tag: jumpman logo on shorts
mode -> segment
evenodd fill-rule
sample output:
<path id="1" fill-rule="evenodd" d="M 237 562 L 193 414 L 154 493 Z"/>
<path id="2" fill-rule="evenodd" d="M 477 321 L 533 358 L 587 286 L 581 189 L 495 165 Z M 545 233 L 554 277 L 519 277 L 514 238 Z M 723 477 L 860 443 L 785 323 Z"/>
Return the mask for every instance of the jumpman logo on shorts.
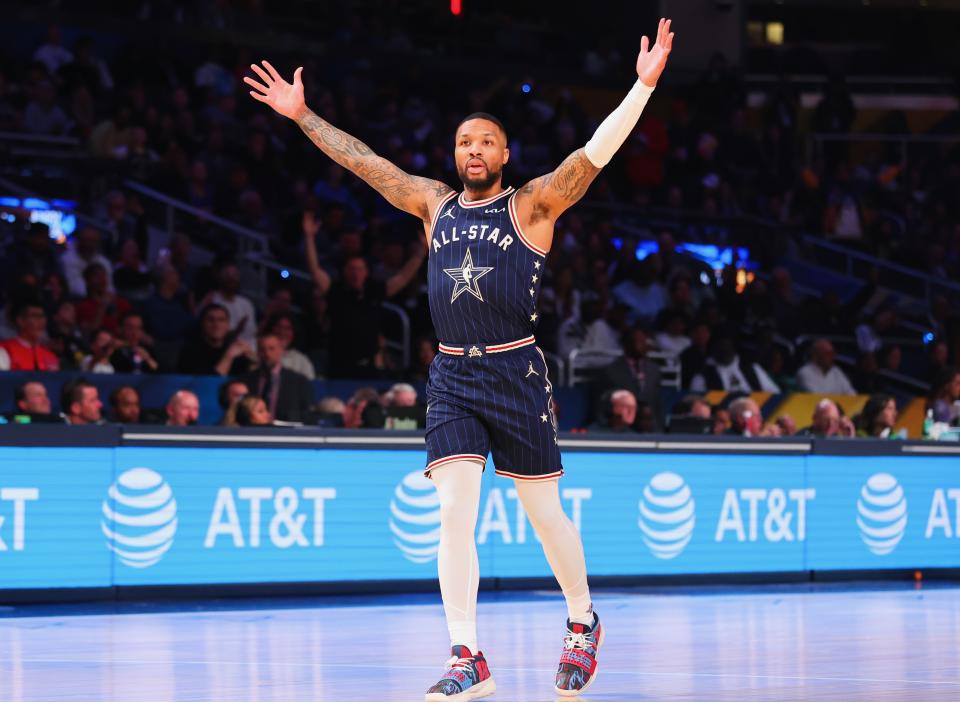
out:
<path id="1" fill-rule="evenodd" d="M 539 378 L 539 373 L 535 370 L 532 364 L 532 360 L 531 362 L 530 360 L 528 370 L 524 378 L 528 378 L 532 375 L 537 375 Z"/>

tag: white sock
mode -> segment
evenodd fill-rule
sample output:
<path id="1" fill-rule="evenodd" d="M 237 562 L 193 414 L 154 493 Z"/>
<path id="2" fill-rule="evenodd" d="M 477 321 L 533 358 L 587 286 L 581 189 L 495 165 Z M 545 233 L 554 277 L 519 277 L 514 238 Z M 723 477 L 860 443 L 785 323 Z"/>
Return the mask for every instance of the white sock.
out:
<path id="1" fill-rule="evenodd" d="M 476 462 L 455 461 L 436 468 L 430 473 L 439 494 L 441 509 L 441 538 L 438 553 L 438 575 L 451 644 L 467 646 L 473 654 L 477 653 L 476 608 L 479 579 L 479 566 L 474 535 L 479 507 L 482 465 Z"/>
<path id="2" fill-rule="evenodd" d="M 524 509 L 541 541 L 545 555 L 561 588 L 567 604 L 570 621 L 592 626 L 594 621 L 584 555 L 581 538 L 572 523 L 563 511 L 559 495 L 558 480 L 540 481 L 529 481 L 516 480 L 515 485 Z"/>

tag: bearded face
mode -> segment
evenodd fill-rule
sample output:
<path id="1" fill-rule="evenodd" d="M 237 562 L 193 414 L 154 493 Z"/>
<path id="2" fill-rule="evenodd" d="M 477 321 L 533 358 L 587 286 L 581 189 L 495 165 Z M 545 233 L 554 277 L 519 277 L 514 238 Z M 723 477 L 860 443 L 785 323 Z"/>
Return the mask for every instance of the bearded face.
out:
<path id="1" fill-rule="evenodd" d="M 479 118 L 466 121 L 458 128 L 455 158 L 458 174 L 466 190 L 477 191 L 488 190 L 501 180 L 503 168 L 509 157 L 509 151 L 506 146 L 506 139 L 501 129 L 494 123 L 486 119 Z"/>

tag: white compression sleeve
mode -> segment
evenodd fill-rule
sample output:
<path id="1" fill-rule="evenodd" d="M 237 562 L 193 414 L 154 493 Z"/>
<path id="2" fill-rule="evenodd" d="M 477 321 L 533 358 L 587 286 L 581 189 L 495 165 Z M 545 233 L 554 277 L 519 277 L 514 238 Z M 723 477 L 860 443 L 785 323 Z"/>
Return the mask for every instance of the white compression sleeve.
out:
<path id="1" fill-rule="evenodd" d="M 531 481 L 515 480 L 515 485 L 525 512 L 541 541 L 544 552 L 566 600 L 570 620 L 585 624 L 592 624 L 593 618 L 583 547 L 579 533 L 564 512 L 561 504 L 557 480 L 542 481 Z"/>
<path id="2" fill-rule="evenodd" d="M 479 578 L 479 568 L 475 538 L 475 530 L 479 507 L 483 465 L 468 461 L 454 461 L 431 470 L 431 476 L 437 489 L 440 501 L 441 533 L 438 555 L 438 574 L 451 645 L 466 645 L 472 653 L 477 653 L 476 612 Z"/>
<path id="3" fill-rule="evenodd" d="M 654 88 L 647 86 L 638 79 L 621 104 L 600 124 L 595 133 L 585 146 L 585 153 L 594 166 L 601 168 L 605 166 L 624 142 L 635 126 Z"/>

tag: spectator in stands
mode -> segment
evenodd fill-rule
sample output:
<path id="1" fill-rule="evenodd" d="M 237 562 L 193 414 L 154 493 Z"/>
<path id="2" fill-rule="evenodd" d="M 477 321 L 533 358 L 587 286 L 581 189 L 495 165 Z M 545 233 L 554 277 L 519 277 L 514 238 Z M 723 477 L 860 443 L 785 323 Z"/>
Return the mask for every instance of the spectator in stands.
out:
<path id="1" fill-rule="evenodd" d="M 842 415 L 837 404 L 830 399 L 824 398 L 817 403 L 812 418 L 811 425 L 798 431 L 797 435 L 821 438 L 849 438 L 855 436 L 856 429 L 850 419 Z"/>
<path id="2" fill-rule="evenodd" d="M 346 403 L 343 409 L 343 426 L 348 429 L 367 428 L 383 428 L 384 422 L 383 411 L 379 403 L 379 395 L 375 389 L 368 387 L 357 389 Z"/>
<path id="3" fill-rule="evenodd" d="M 884 344 L 883 336 L 890 333 L 895 327 L 897 323 L 897 313 L 895 307 L 889 302 L 881 306 L 872 314 L 870 321 L 858 325 L 855 331 L 858 349 L 862 352 L 870 352 L 877 353 L 883 348 Z"/>
<path id="4" fill-rule="evenodd" d="M 112 270 L 110 262 L 101 252 L 101 237 L 98 230 L 90 226 L 84 226 L 69 241 L 60 262 L 70 293 L 79 298 L 87 296 L 87 291 L 84 273 L 87 267 L 95 263 L 101 265 L 108 274 L 108 288 L 112 290 L 110 274 Z"/>
<path id="5" fill-rule="evenodd" d="M 893 430 L 898 418 L 898 412 L 895 398 L 886 394 L 876 394 L 870 396 L 856 420 L 857 436 L 863 437 L 886 438 L 891 438 Z"/>
<path id="6" fill-rule="evenodd" d="M 135 239 L 129 237 L 121 245 L 118 259 L 112 275 L 114 287 L 117 292 L 129 300 L 142 301 L 150 297 L 153 279 L 146 264 L 142 260 L 139 246 Z"/>
<path id="7" fill-rule="evenodd" d="M 182 427 L 196 425 L 199 415 L 199 400 L 196 394 L 190 390 L 180 389 L 172 395 L 166 406 L 167 426 Z"/>
<path id="8" fill-rule="evenodd" d="M 268 426 L 273 424 L 273 419 L 263 398 L 253 394 L 249 394 L 240 399 L 229 411 L 225 426 L 237 426 L 241 427 L 260 426 Z"/>
<path id="9" fill-rule="evenodd" d="M 76 311 L 77 321 L 82 331 L 90 335 L 94 330 L 102 328 L 115 334 L 118 329 L 120 319 L 132 309 L 130 303 L 123 298 L 115 294 L 109 287 L 108 270 L 99 263 L 92 263 L 85 269 L 83 274 L 87 293 L 85 298 L 76 303 Z"/>
<path id="10" fill-rule="evenodd" d="M 940 340 L 936 340 L 930 344 L 927 357 L 927 364 L 926 377 L 930 385 L 935 387 L 942 373 L 948 368 L 950 356 L 949 351 L 949 346 L 946 341 Z"/>
<path id="11" fill-rule="evenodd" d="M 774 423 L 776 428 L 773 433 L 776 435 L 785 436 L 794 436 L 797 432 L 796 422 L 789 414 L 784 414 L 777 418 Z M 775 433 L 779 430 L 779 434 Z"/>
<path id="12" fill-rule="evenodd" d="M 597 382 L 599 391 L 622 388 L 630 391 L 636 403 L 640 402 L 650 407 L 654 412 L 657 432 L 662 428 L 660 369 L 658 365 L 646 357 L 649 349 L 649 337 L 642 328 L 636 327 L 627 331 L 622 338 L 624 354 L 602 369 Z"/>
<path id="13" fill-rule="evenodd" d="M 31 415 L 49 415 L 51 411 L 51 403 L 45 386 L 37 381 L 27 381 L 16 386 L 14 392 L 14 403 L 15 413 Z"/>
<path id="14" fill-rule="evenodd" d="M 317 418 L 317 424 L 322 427 L 341 428 L 344 426 L 344 412 L 346 405 L 341 399 L 335 396 L 328 396 L 321 399 L 311 410 Z"/>
<path id="15" fill-rule="evenodd" d="M 387 407 L 414 407 L 417 403 L 417 393 L 415 389 L 412 385 L 405 383 L 398 383 L 393 385 L 383 397 L 383 404 Z"/>
<path id="16" fill-rule="evenodd" d="M 59 27 L 51 24 L 48 28 L 46 41 L 33 52 L 33 60 L 38 62 L 44 66 L 51 75 L 57 74 L 61 67 L 67 66 L 73 62 L 75 56 L 62 44 L 62 35 Z"/>
<path id="17" fill-rule="evenodd" d="M 62 415 L 66 424 L 73 425 L 102 424 L 102 405 L 97 388 L 82 377 L 78 377 L 64 384 L 61 390 L 61 405 Z"/>
<path id="18" fill-rule="evenodd" d="M 293 314 L 289 312 L 276 312 L 269 318 L 264 326 L 264 331 L 275 336 L 279 340 L 284 351 L 282 362 L 284 368 L 300 374 L 312 381 L 316 378 L 314 366 L 307 356 L 293 346 L 295 339 L 295 323 Z"/>
<path id="19" fill-rule="evenodd" d="M 215 291 L 208 295 L 201 307 L 211 303 L 219 305 L 227 310 L 231 324 L 230 330 L 239 339 L 252 347 L 256 341 L 256 332 L 257 326 L 256 311 L 251 300 L 239 292 L 241 283 L 240 269 L 236 263 L 231 261 L 226 261 L 221 264 L 217 272 L 217 279 L 218 285 Z"/>
<path id="20" fill-rule="evenodd" d="M 112 374 L 116 372 L 110 360 L 113 353 L 117 346 L 117 341 L 107 329 L 99 329 L 94 333 L 90 346 L 90 353 L 81 361 L 80 370 L 90 373 L 105 374 Z"/>
<path id="21" fill-rule="evenodd" d="M 265 401 L 271 417 L 277 420 L 289 422 L 304 422 L 313 399 L 312 385 L 304 376 L 283 366 L 284 347 L 276 335 L 268 333 L 260 336 L 257 341 L 258 365 L 257 369 L 243 377 L 244 382 L 254 393 Z"/>
<path id="22" fill-rule="evenodd" d="M 73 370 L 77 369 L 88 351 L 88 347 L 76 322 L 75 307 L 73 302 L 65 300 L 55 308 L 48 327 L 48 335 L 51 349 L 58 357 L 61 370 Z"/>
<path id="23" fill-rule="evenodd" d="M 728 407 L 719 404 L 712 407 L 712 418 L 714 422 L 713 434 L 718 435 L 722 435 L 727 433 L 731 429 L 732 425 L 731 413 Z"/>
<path id="24" fill-rule="evenodd" d="M 138 391 L 132 385 L 121 385 L 113 390 L 109 396 L 109 403 L 111 408 L 110 419 L 113 423 L 126 424 L 141 424 L 141 399 Z"/>
<path id="25" fill-rule="evenodd" d="M 370 277 L 366 260 L 360 255 L 349 256 L 343 264 L 341 281 L 333 283 L 328 273 L 319 265 L 315 242 L 315 231 L 305 231 L 306 259 L 314 282 L 320 293 L 328 296 L 331 319 L 331 337 L 337 340 L 330 350 L 331 373 L 340 377 L 370 377 L 376 374 L 374 362 L 379 349 L 380 310 L 382 302 L 404 289 L 418 272 L 426 256 L 426 246 L 421 238 L 411 246 L 412 254 L 399 272 L 383 282 Z"/>
<path id="26" fill-rule="evenodd" d="M 650 324 L 668 303 L 667 291 L 658 280 L 660 269 L 660 259 L 658 254 L 651 253 L 642 261 L 634 261 L 628 278 L 613 288 L 613 297 L 628 308 L 628 323 L 633 324 L 639 323 Z"/>
<path id="27" fill-rule="evenodd" d="M 56 371 L 60 369 L 59 358 L 42 343 L 46 325 L 46 315 L 41 305 L 35 301 L 26 300 L 16 302 L 11 310 L 17 336 L 0 342 L 0 348 L 6 355 L 9 370 Z"/>
<path id="28" fill-rule="evenodd" d="M 728 434 L 749 437 L 762 435 L 763 429 L 763 419 L 757 403 L 749 397 L 739 397 L 730 403 L 729 408 L 731 427 L 725 432 Z"/>
<path id="29" fill-rule="evenodd" d="M 675 404 L 672 411 L 673 416 L 692 417 L 703 419 L 711 419 L 711 406 L 702 396 L 696 395 L 687 395 Z"/>
<path id="30" fill-rule="evenodd" d="M 759 364 L 740 358 L 732 336 L 723 334 L 715 339 L 713 352 L 700 373 L 692 379 L 690 389 L 695 392 L 704 392 L 708 390 L 723 390 L 729 392 L 767 392 L 778 394 L 780 389 Z"/>
<path id="31" fill-rule="evenodd" d="M 178 369 L 180 373 L 195 375 L 241 375 L 248 372 L 252 364 L 256 359 L 256 354 L 243 340 L 236 338 L 230 331 L 230 318 L 227 309 L 221 305 L 211 303 L 201 312 L 199 337 L 181 347 Z"/>
<path id="32" fill-rule="evenodd" d="M 829 340 L 821 338 L 816 340 L 811 347 L 811 360 L 797 371 L 798 386 L 801 391 L 819 394 L 857 394 L 844 372 L 834 364 L 835 354 L 834 347 Z"/>
<path id="33" fill-rule="evenodd" d="M 66 114 L 57 102 L 58 97 L 56 88 L 51 81 L 43 80 L 33 86 L 31 98 L 24 111 L 23 126 L 26 132 L 39 135 L 56 136 L 64 135 L 71 123 Z"/>
<path id="34" fill-rule="evenodd" d="M 196 321 L 190 311 L 188 297 L 184 292 L 180 291 L 180 276 L 176 268 L 168 263 L 159 267 L 156 276 L 157 283 L 154 294 L 140 305 L 143 315 L 144 324 L 155 342 L 156 358 L 162 370 L 170 371 L 176 368 L 177 358 L 184 339 Z"/>
<path id="35" fill-rule="evenodd" d="M 933 412 L 933 421 L 942 422 L 952 425 L 960 425 L 960 369 L 949 367 L 942 370 L 940 375 L 932 387 L 932 391 L 927 401 L 926 409 Z"/>
<path id="36" fill-rule="evenodd" d="M 223 383 L 218 390 L 218 404 L 225 413 L 217 425 L 226 425 L 228 415 L 230 411 L 239 400 L 251 393 L 248 387 L 243 381 L 236 379 L 230 379 Z"/>
<path id="37" fill-rule="evenodd" d="M 686 389 L 690 388 L 693 378 L 702 373 L 708 359 L 711 336 L 711 327 L 705 319 L 697 319 L 690 330 L 691 345 L 682 352 L 680 356 L 682 379 L 682 387 Z"/>
<path id="38" fill-rule="evenodd" d="M 588 431 L 597 432 L 634 433 L 637 416 L 638 403 L 634 394 L 626 389 L 621 388 L 608 391 L 600 397 L 600 415 L 596 421 L 588 427 Z"/>
<path id="39" fill-rule="evenodd" d="M 663 325 L 660 330 L 655 336 L 655 342 L 658 349 L 667 353 L 678 355 L 682 354 L 692 343 L 690 338 L 687 334 L 687 326 L 685 314 L 676 310 L 670 309 L 660 315 Z"/>
<path id="40" fill-rule="evenodd" d="M 431 337 L 421 337 L 416 340 L 415 346 L 414 365 L 409 374 L 409 380 L 417 382 L 426 382 L 428 378 L 429 369 L 436 355 L 436 341 Z"/>
<path id="41" fill-rule="evenodd" d="M 109 361 L 117 373 L 131 373 L 138 374 L 148 372 L 156 372 L 159 367 L 146 343 L 142 316 L 136 312 L 128 312 L 121 320 L 117 347 L 113 352 Z"/>

